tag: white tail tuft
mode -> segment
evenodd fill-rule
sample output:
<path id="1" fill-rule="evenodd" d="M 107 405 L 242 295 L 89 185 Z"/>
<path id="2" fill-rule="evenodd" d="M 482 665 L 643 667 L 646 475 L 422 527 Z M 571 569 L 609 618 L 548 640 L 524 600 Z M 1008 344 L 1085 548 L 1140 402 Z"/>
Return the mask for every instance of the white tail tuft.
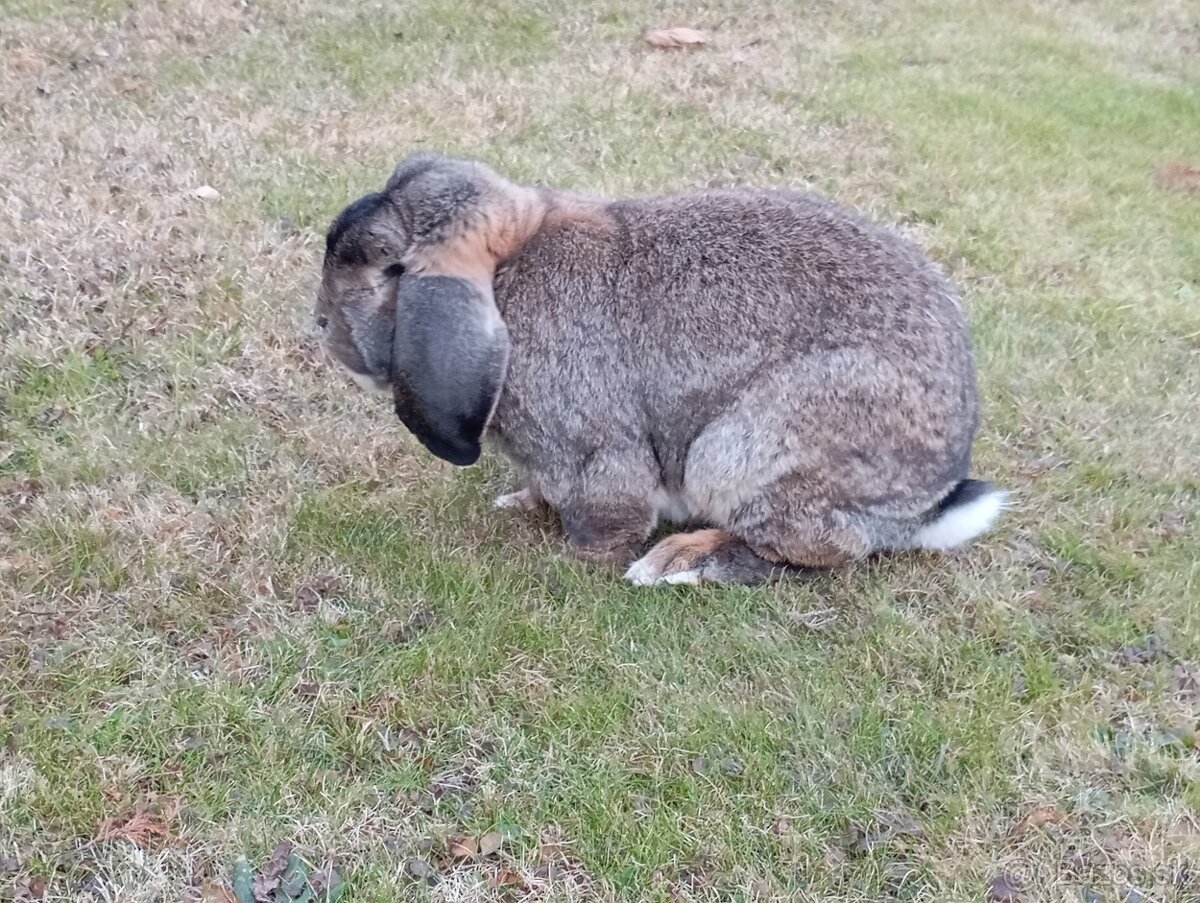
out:
<path id="1" fill-rule="evenodd" d="M 960 505 L 956 505 L 947 509 L 935 520 L 921 527 L 913 536 L 913 546 L 929 550 L 947 550 L 971 541 L 989 529 L 1006 506 L 1008 493 L 1001 490 L 993 490 Z"/>

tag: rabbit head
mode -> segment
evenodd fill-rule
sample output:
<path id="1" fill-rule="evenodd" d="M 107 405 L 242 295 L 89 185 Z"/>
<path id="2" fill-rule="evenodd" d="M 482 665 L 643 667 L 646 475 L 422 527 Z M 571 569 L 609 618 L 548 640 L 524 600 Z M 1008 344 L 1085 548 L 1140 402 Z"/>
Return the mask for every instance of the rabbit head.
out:
<path id="1" fill-rule="evenodd" d="M 401 162 L 381 192 L 371 193 L 351 203 L 329 229 L 315 316 L 325 349 L 363 387 L 392 393 L 401 422 L 435 455 L 460 466 L 476 462 L 481 440 L 502 389 L 509 355 L 509 335 L 493 298 L 492 283 L 497 263 L 514 253 L 537 228 L 543 206 L 537 192 L 509 183 L 483 164 L 419 152 Z"/>

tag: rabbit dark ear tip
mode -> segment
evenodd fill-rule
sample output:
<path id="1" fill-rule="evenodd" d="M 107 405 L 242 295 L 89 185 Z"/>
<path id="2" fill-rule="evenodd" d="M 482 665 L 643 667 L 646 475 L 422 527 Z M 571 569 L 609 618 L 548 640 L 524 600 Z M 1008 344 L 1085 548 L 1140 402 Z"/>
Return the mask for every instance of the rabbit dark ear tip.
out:
<path id="1" fill-rule="evenodd" d="M 463 441 L 453 442 L 431 438 L 427 439 L 421 438 L 422 443 L 429 451 L 437 457 L 459 467 L 466 467 L 475 464 L 481 455 L 481 444 Z"/>

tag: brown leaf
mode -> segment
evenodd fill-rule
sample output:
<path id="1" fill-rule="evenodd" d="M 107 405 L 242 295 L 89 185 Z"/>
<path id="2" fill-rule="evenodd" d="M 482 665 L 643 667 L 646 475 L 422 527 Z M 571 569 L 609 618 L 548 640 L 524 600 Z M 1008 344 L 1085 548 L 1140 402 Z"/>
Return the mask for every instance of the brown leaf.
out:
<path id="1" fill-rule="evenodd" d="M 1047 824 L 1059 824 L 1068 817 L 1058 806 L 1048 804 L 1036 806 L 1011 828 L 1010 835 L 1017 839 L 1032 830 L 1039 828 Z"/>
<path id="2" fill-rule="evenodd" d="M 309 699 L 316 698 L 319 694 L 320 689 L 319 684 L 314 681 L 299 680 L 294 687 L 294 692 L 297 697 Z"/>
<path id="3" fill-rule="evenodd" d="M 268 878 L 279 878 L 287 868 L 288 859 L 294 849 L 294 845 L 287 841 L 282 841 L 275 846 L 259 871 L 262 876 Z"/>
<path id="4" fill-rule="evenodd" d="M 1019 882 L 1011 875 L 1004 873 L 993 878 L 989 881 L 986 894 L 986 900 L 990 903 L 1019 903 L 1022 899 L 1022 888 Z"/>
<path id="5" fill-rule="evenodd" d="M 887 811 L 881 810 L 876 812 L 875 822 L 879 829 L 890 836 L 910 835 L 915 836 L 923 835 L 924 831 L 923 825 L 909 813 L 902 811 Z"/>
<path id="6" fill-rule="evenodd" d="M 525 881 L 520 873 L 506 866 L 503 866 L 495 872 L 488 875 L 486 881 L 488 888 L 509 887 L 513 887 L 521 889 L 525 888 Z"/>
<path id="7" fill-rule="evenodd" d="M 253 877 L 251 883 L 251 887 L 254 898 L 257 903 L 271 903 L 274 894 L 281 882 L 279 877 L 269 877 L 259 874 Z"/>
<path id="8" fill-rule="evenodd" d="M 1197 675 L 1197 668 L 1192 662 L 1183 662 L 1175 665 L 1170 686 L 1172 696 L 1185 698 L 1193 700 L 1200 699 L 1200 679 Z"/>
<path id="9" fill-rule="evenodd" d="M 479 852 L 479 841 L 473 837 L 451 837 L 447 843 L 447 850 L 452 859 L 458 860 L 474 858 Z"/>
<path id="10" fill-rule="evenodd" d="M 143 849 L 157 849 L 167 845 L 177 839 L 171 828 L 171 824 L 179 812 L 180 804 L 178 800 L 173 800 L 161 811 L 149 808 L 140 809 L 131 815 L 105 819 L 97 828 L 96 839 L 103 842 L 125 840 Z"/>
<path id="11" fill-rule="evenodd" d="M 37 875 L 33 875 L 21 880 L 17 885 L 16 896 L 16 900 L 41 900 L 45 895 L 47 887 L 47 881 L 44 877 Z"/>
<path id="12" fill-rule="evenodd" d="M 204 878 L 200 887 L 200 903 L 238 903 L 236 896 L 228 886 L 211 878 Z"/>
<path id="13" fill-rule="evenodd" d="M 327 900 L 342 885 L 343 881 L 333 862 L 326 862 L 324 865 L 314 871 L 309 878 L 309 885 L 312 890 L 314 899 L 318 901 Z"/>
<path id="14" fill-rule="evenodd" d="M 482 856 L 490 856 L 498 852 L 501 848 L 503 844 L 503 834 L 494 831 L 479 837 L 479 854 Z"/>
<path id="15" fill-rule="evenodd" d="M 649 29 L 643 36 L 646 43 L 657 49 L 676 49 L 703 46 L 707 41 L 707 37 L 703 32 L 687 27 Z"/>
<path id="16" fill-rule="evenodd" d="M 1200 191 L 1200 165 L 1177 162 L 1171 162 L 1162 165 L 1156 171 L 1155 176 L 1160 185 L 1170 189 L 1182 191 Z"/>

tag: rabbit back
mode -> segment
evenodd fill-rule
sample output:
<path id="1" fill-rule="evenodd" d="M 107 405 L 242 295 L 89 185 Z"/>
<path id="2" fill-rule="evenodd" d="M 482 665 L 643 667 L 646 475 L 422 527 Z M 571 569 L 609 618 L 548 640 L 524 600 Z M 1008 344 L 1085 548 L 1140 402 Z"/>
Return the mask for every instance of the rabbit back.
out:
<path id="1" fill-rule="evenodd" d="M 799 192 L 703 192 L 598 205 L 548 220 L 497 278 L 497 300 L 514 341 L 507 384 L 496 412 L 495 432 L 516 462 L 543 474 L 550 495 L 572 492 L 584 462 L 625 457 L 634 484 L 644 480 L 643 467 L 659 471 L 663 504 L 709 520 L 725 520 L 777 480 L 806 473 L 814 491 L 839 504 L 912 512 L 932 505 L 966 474 L 977 415 L 970 343 L 959 300 L 944 275 L 904 240 L 821 198 Z"/>

